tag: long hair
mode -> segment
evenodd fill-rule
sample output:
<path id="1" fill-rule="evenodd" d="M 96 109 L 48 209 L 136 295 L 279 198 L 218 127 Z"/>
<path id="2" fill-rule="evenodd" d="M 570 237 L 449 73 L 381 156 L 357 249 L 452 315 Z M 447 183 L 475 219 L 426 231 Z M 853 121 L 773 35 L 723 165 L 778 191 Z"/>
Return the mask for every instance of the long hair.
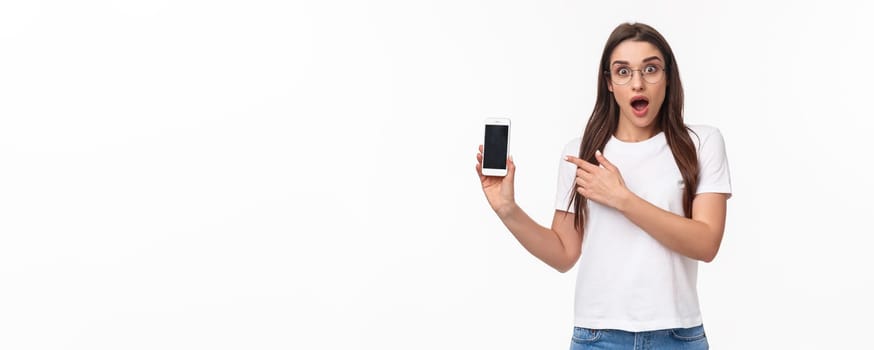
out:
<path id="1" fill-rule="evenodd" d="M 647 42 L 657 47 L 664 57 L 667 82 L 665 100 L 658 113 L 655 123 L 663 131 L 684 182 L 683 206 L 685 216 L 691 219 L 692 201 L 699 182 L 698 176 L 699 168 L 696 149 L 689 134 L 690 129 L 685 125 L 683 118 L 683 108 L 684 96 L 677 63 L 672 50 L 662 35 L 650 26 L 640 23 L 623 23 L 614 29 L 606 43 L 602 55 L 599 68 L 597 97 L 593 111 L 585 128 L 579 152 L 579 158 L 598 165 L 594 151 L 603 149 L 617 129 L 620 109 L 608 87 L 610 75 L 609 60 L 614 49 L 622 42 L 628 40 Z M 574 186 L 568 208 L 573 205 L 575 209 L 575 228 L 582 233 L 588 217 L 588 200 L 576 191 Z"/>

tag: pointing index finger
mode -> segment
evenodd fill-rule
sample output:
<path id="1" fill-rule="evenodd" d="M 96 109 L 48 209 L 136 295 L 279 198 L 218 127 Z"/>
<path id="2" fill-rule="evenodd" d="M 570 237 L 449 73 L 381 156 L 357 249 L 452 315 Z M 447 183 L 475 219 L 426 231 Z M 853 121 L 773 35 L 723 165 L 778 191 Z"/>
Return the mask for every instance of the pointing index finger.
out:
<path id="1" fill-rule="evenodd" d="M 565 160 L 574 164 L 578 167 L 590 172 L 598 168 L 594 165 L 588 162 L 577 157 L 569 155 L 565 157 Z"/>

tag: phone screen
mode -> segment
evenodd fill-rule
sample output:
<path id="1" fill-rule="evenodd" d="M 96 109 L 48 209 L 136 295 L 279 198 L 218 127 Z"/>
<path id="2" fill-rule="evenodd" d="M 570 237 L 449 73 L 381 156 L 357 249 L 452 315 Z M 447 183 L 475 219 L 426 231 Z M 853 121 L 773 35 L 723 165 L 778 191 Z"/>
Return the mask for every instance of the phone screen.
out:
<path id="1" fill-rule="evenodd" d="M 485 125 L 485 132 L 483 168 L 498 169 L 506 169 L 506 164 L 508 140 L 509 126 L 507 125 Z"/>

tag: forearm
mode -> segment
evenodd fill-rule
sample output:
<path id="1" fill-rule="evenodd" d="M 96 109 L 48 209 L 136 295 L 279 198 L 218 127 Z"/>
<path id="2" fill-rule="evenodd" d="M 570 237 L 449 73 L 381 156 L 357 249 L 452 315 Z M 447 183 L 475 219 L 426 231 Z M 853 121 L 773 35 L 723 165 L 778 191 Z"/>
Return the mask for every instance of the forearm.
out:
<path id="1" fill-rule="evenodd" d="M 542 261 L 561 272 L 565 272 L 571 268 L 579 257 L 579 247 L 575 247 L 562 241 L 561 236 L 553 230 L 538 224 L 519 207 L 514 204 L 497 213 L 502 222 L 526 250 Z"/>
<path id="2" fill-rule="evenodd" d="M 723 227 L 712 227 L 706 223 L 684 217 L 658 207 L 630 192 L 627 199 L 623 201 L 623 205 L 617 208 L 627 218 L 646 232 L 655 239 L 668 248 L 689 258 L 709 262 L 713 260 L 721 242 Z"/>

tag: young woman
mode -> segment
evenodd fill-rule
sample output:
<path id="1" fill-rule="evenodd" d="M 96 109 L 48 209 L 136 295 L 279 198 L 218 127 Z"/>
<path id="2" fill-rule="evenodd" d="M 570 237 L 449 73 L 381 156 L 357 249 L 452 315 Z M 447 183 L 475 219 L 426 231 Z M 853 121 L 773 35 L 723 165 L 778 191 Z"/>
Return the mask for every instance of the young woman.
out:
<path id="1" fill-rule="evenodd" d="M 507 159 L 508 176 L 491 178 L 482 174 L 482 144 L 479 149 L 476 168 L 489 204 L 512 234 L 530 253 L 559 271 L 566 272 L 579 261 L 575 301 L 575 322 L 570 349 L 708 349 L 699 307 L 696 286 L 698 261 L 711 262 L 717 253 L 723 234 L 726 215 L 726 202 L 731 194 L 729 171 L 722 135 L 714 127 L 685 125 L 683 118 L 683 91 L 674 54 L 663 36 L 647 24 L 620 24 L 607 40 L 600 63 L 596 104 L 582 136 L 569 142 L 564 150 L 560 166 L 554 217 L 550 228 L 537 224 L 514 202 L 514 161 Z"/>

